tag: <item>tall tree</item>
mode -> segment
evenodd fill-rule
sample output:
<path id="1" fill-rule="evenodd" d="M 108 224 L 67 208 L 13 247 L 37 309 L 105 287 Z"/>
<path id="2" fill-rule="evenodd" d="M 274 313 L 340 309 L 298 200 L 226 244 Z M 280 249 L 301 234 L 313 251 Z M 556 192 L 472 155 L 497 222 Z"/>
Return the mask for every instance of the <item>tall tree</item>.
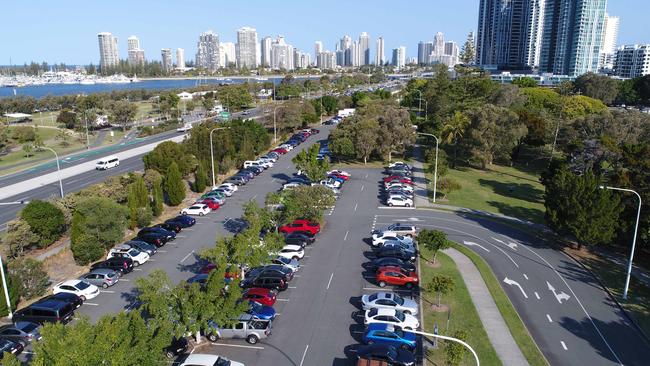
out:
<path id="1" fill-rule="evenodd" d="M 176 206 L 180 204 L 185 198 L 186 194 L 185 187 L 181 174 L 176 163 L 177 162 L 172 162 L 169 166 L 165 175 L 164 182 L 164 190 L 167 195 L 168 200 L 171 206 Z"/>
<path id="2" fill-rule="evenodd" d="M 297 154 L 292 160 L 296 167 L 298 169 L 304 172 L 307 177 L 313 182 L 317 182 L 324 178 L 329 168 L 329 162 L 325 159 L 318 160 L 320 148 L 319 144 L 314 144 L 308 149 L 304 149 Z"/>
<path id="3" fill-rule="evenodd" d="M 20 217 L 27 222 L 36 235 L 40 237 L 39 244 L 40 247 L 46 247 L 58 240 L 65 230 L 65 222 L 63 214 L 61 210 L 50 202 L 38 200 L 33 200 L 20 212 Z"/>
<path id="4" fill-rule="evenodd" d="M 194 173 L 194 182 L 192 188 L 194 192 L 201 193 L 206 189 L 208 182 L 208 178 L 206 170 L 203 162 L 199 162 L 196 169 Z"/>
<path id="5" fill-rule="evenodd" d="M 363 159 L 364 164 L 367 164 L 368 159 L 377 148 L 378 140 L 379 122 L 374 118 L 362 117 L 360 121 L 355 124 L 354 146 L 356 151 L 357 158 Z"/>
<path id="6" fill-rule="evenodd" d="M 153 183 L 152 192 L 152 212 L 153 216 L 157 217 L 161 215 L 163 210 L 164 197 L 163 193 L 162 182 L 162 177 L 158 177 Z"/>
<path id="7" fill-rule="evenodd" d="M 138 107 L 135 103 L 131 103 L 127 101 L 118 100 L 113 102 L 109 105 L 109 119 L 112 123 L 125 129 L 131 123 L 132 123 L 137 113 Z"/>
<path id="8" fill-rule="evenodd" d="M 447 239 L 447 235 L 443 232 L 438 230 L 433 230 L 423 229 L 418 235 L 418 243 L 427 249 L 433 252 L 433 263 L 435 263 L 438 251 L 446 249 L 450 246 Z"/>
<path id="9" fill-rule="evenodd" d="M 604 75 L 600 75 L 590 72 L 577 77 L 574 83 L 575 91 L 586 96 L 597 99 L 608 105 L 612 103 L 616 98 L 618 93 L 619 81 Z"/>
<path id="10" fill-rule="evenodd" d="M 7 225 L 6 235 L 3 239 L 3 244 L 7 246 L 11 257 L 17 257 L 23 254 L 25 250 L 38 243 L 40 238 L 37 234 L 35 234 L 30 225 L 24 220 L 20 219 L 16 219 L 9 222 Z"/>
<path id="11" fill-rule="evenodd" d="M 446 121 L 442 127 L 441 138 L 446 144 L 452 144 L 454 147 L 454 157 L 452 161 L 452 167 L 456 167 L 458 155 L 457 152 L 460 139 L 462 139 L 468 126 L 469 126 L 470 121 L 468 117 L 460 111 L 456 111 L 451 118 Z"/>
<path id="12" fill-rule="evenodd" d="M 437 306 L 439 307 L 441 304 L 441 296 L 448 293 L 454 289 L 455 283 L 451 277 L 444 275 L 434 275 L 425 285 L 427 291 L 437 293 Z"/>
<path id="13" fill-rule="evenodd" d="M 470 32 L 466 40 L 461 49 L 460 57 L 459 58 L 462 63 L 466 65 L 472 65 L 475 63 L 476 55 L 475 43 L 474 39 L 473 32 Z"/>

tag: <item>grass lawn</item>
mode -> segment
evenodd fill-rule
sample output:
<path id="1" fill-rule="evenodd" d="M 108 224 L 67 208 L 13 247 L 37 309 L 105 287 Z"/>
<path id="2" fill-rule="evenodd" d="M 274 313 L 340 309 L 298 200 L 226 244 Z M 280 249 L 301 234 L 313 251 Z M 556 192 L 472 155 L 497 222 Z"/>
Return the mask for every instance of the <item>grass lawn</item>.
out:
<path id="1" fill-rule="evenodd" d="M 460 184 L 462 188 L 447 195 L 447 201 L 441 200 L 440 203 L 447 203 L 451 205 L 497 213 L 543 224 L 545 210 L 543 201 L 544 187 L 539 183 L 538 176 L 515 168 L 493 165 L 486 171 L 470 168 L 449 169 L 447 176 L 452 178 Z M 432 174 L 428 174 L 428 180 L 432 183 Z"/>
<path id="2" fill-rule="evenodd" d="M 433 305 L 437 304 L 437 295 L 422 291 L 423 299 L 424 331 L 433 332 L 435 323 L 437 322 L 440 334 L 452 334 L 457 330 L 465 330 L 469 336 L 466 342 L 472 346 L 479 356 L 482 365 L 502 365 L 490 342 L 462 278 L 453 261 L 443 253 L 438 253 L 437 260 L 441 264 L 439 268 L 432 268 L 422 259 L 420 279 L 422 285 L 426 284 L 433 275 L 445 275 L 451 277 L 455 283 L 455 289 L 448 294 L 443 296 L 441 303 L 451 308 L 451 315 L 449 323 L 449 329 L 447 329 L 447 312 L 435 312 L 431 310 Z M 437 350 L 430 350 L 426 357 L 429 365 L 445 365 L 444 342 L 439 342 Z M 475 365 L 474 359 L 468 351 L 461 365 Z M 432 254 L 422 247 L 422 253 L 425 258 L 431 258 Z"/>

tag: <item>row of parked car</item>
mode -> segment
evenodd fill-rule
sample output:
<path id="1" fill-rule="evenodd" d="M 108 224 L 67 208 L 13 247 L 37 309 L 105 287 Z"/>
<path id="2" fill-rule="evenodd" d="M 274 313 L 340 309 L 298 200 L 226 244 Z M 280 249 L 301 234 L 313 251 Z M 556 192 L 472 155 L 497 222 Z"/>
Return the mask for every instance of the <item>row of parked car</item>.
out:
<path id="1" fill-rule="evenodd" d="M 409 366 L 415 364 L 414 352 L 417 346 L 416 334 L 412 332 L 421 326 L 418 319 L 419 307 L 417 301 L 402 296 L 395 292 L 381 291 L 361 296 L 361 307 L 364 313 L 365 332 L 361 340 L 364 345 L 357 352 L 358 366 L 381 365 L 398 365 Z M 370 241 L 374 254 L 374 259 L 370 262 L 365 264 L 366 269 L 374 272 L 376 284 L 382 288 L 389 285 L 411 289 L 419 285 L 415 262 L 417 255 L 417 249 L 416 240 L 417 228 L 413 225 L 402 223 L 395 223 L 381 229 L 372 231 Z"/>
<path id="2" fill-rule="evenodd" d="M 383 178 L 382 185 L 383 194 L 386 205 L 391 207 L 395 206 L 402 207 L 414 207 L 414 184 L 412 176 L 412 167 L 404 162 L 396 162 L 389 165 L 385 171 L 387 176 Z"/>

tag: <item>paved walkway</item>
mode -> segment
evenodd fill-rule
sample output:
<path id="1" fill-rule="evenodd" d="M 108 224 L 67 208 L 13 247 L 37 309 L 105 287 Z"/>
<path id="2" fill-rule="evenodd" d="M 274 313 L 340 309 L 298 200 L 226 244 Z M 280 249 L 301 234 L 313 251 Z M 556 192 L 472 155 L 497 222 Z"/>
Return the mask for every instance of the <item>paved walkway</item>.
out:
<path id="1" fill-rule="evenodd" d="M 455 263 L 466 285 L 473 303 L 476 309 L 490 341 L 504 366 L 514 366 L 529 365 L 526 359 L 517 345 L 491 295 L 478 270 L 471 260 L 456 249 L 451 248 L 444 251 Z"/>

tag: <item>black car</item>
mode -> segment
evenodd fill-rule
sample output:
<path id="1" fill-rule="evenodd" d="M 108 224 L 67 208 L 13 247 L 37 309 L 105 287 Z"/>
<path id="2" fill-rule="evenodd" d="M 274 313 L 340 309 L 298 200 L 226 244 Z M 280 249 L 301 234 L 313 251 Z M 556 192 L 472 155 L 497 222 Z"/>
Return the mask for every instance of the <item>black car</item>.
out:
<path id="1" fill-rule="evenodd" d="M 168 240 L 167 236 L 165 235 L 153 232 L 149 232 L 145 233 L 141 234 L 143 235 L 138 234 L 137 240 L 140 240 L 150 244 L 154 245 L 159 248 L 166 244 Z"/>
<path id="2" fill-rule="evenodd" d="M 249 180 L 253 179 L 255 177 L 255 173 L 252 171 L 244 169 L 242 169 L 236 174 L 242 176 L 246 176 Z"/>
<path id="3" fill-rule="evenodd" d="M 138 235 L 142 235 L 150 233 L 155 233 L 166 236 L 169 241 L 174 240 L 176 236 L 176 235 L 175 231 L 172 231 L 157 227 L 146 227 L 141 229 L 138 233 Z"/>
<path id="4" fill-rule="evenodd" d="M 315 240 L 314 236 L 307 232 L 294 232 L 288 233 L 285 237 L 285 243 L 289 245 L 289 244 L 298 245 L 304 246 L 313 244 Z"/>
<path id="5" fill-rule="evenodd" d="M 4 356 L 4 352 L 15 354 L 13 355 L 17 355 L 19 354 L 23 351 L 24 347 L 20 342 L 16 342 L 5 338 L 0 338 L 0 358 L 1 360 Z"/>
<path id="6" fill-rule="evenodd" d="M 401 366 L 410 366 L 415 365 L 415 356 L 409 351 L 398 348 L 392 345 L 380 344 L 372 344 L 360 348 L 357 353 L 357 359 L 387 361 L 390 365 Z"/>
<path id="7" fill-rule="evenodd" d="M 248 182 L 241 176 L 233 176 L 225 180 L 226 183 L 230 183 L 234 184 L 238 186 L 244 185 Z"/>
<path id="8" fill-rule="evenodd" d="M 274 276 L 282 278 L 288 282 L 292 280 L 294 275 L 292 270 L 284 266 L 280 265 L 264 265 L 266 266 L 255 267 L 246 272 L 245 278 L 253 278 L 261 276 Z"/>
<path id="9" fill-rule="evenodd" d="M 250 172 L 254 175 L 252 176 L 256 176 L 260 174 L 264 171 L 264 168 L 260 166 L 249 166 L 251 167 L 244 168 L 240 171 L 243 172 Z"/>
<path id="10" fill-rule="evenodd" d="M 178 233 L 182 230 L 182 226 L 178 223 L 170 222 L 164 222 L 164 223 L 153 225 L 154 228 L 160 228 L 168 231 L 172 231 L 176 233 Z"/>
<path id="11" fill-rule="evenodd" d="M 133 240 L 123 243 L 142 252 L 146 253 L 150 256 L 156 254 L 157 250 L 155 246 L 140 240 Z"/>
<path id="12" fill-rule="evenodd" d="M 191 227 L 192 226 L 196 223 L 196 219 L 190 216 L 186 215 L 180 215 L 166 221 L 165 222 L 165 223 L 169 223 L 178 224 L 183 228 Z"/>
<path id="13" fill-rule="evenodd" d="M 381 258 L 377 258 L 370 262 L 370 266 L 373 270 L 380 267 L 389 266 L 395 266 L 407 271 L 411 272 L 416 271 L 416 267 L 413 263 L 406 261 L 400 259 L 395 257 L 383 257 Z"/>
<path id="14" fill-rule="evenodd" d="M 283 278 L 276 276 L 261 275 L 255 278 L 245 279 L 239 283 L 242 288 L 260 287 L 279 291 L 283 291 L 288 288 L 288 284 Z"/>
<path id="15" fill-rule="evenodd" d="M 183 354 L 187 353 L 189 347 L 189 343 L 186 338 L 182 337 L 183 338 L 173 338 L 171 344 L 164 349 L 164 352 L 167 358 L 173 358 Z"/>
<path id="16" fill-rule="evenodd" d="M 379 258 L 392 257 L 400 259 L 406 261 L 415 261 L 416 257 L 414 253 L 411 253 L 398 247 L 379 247 L 375 253 L 376 257 Z"/>
<path id="17" fill-rule="evenodd" d="M 117 271 L 119 276 L 133 271 L 134 266 L 133 265 L 133 260 L 129 258 L 113 257 L 106 260 L 96 263 L 91 266 L 91 269 L 104 268 L 113 269 L 111 270 Z"/>
<path id="18" fill-rule="evenodd" d="M 55 323 L 59 322 L 65 324 L 71 321 L 74 316 L 74 310 L 72 305 L 67 302 L 49 299 L 37 302 L 15 312 L 12 320 L 15 322 L 18 321 L 27 321 L 40 324 L 49 323 Z"/>
<path id="19" fill-rule="evenodd" d="M 66 302 L 71 304 L 75 310 L 79 308 L 83 303 L 83 299 L 77 295 L 70 293 L 63 292 L 55 294 L 45 297 L 40 301 L 49 300 L 54 300 L 59 301 Z"/>

